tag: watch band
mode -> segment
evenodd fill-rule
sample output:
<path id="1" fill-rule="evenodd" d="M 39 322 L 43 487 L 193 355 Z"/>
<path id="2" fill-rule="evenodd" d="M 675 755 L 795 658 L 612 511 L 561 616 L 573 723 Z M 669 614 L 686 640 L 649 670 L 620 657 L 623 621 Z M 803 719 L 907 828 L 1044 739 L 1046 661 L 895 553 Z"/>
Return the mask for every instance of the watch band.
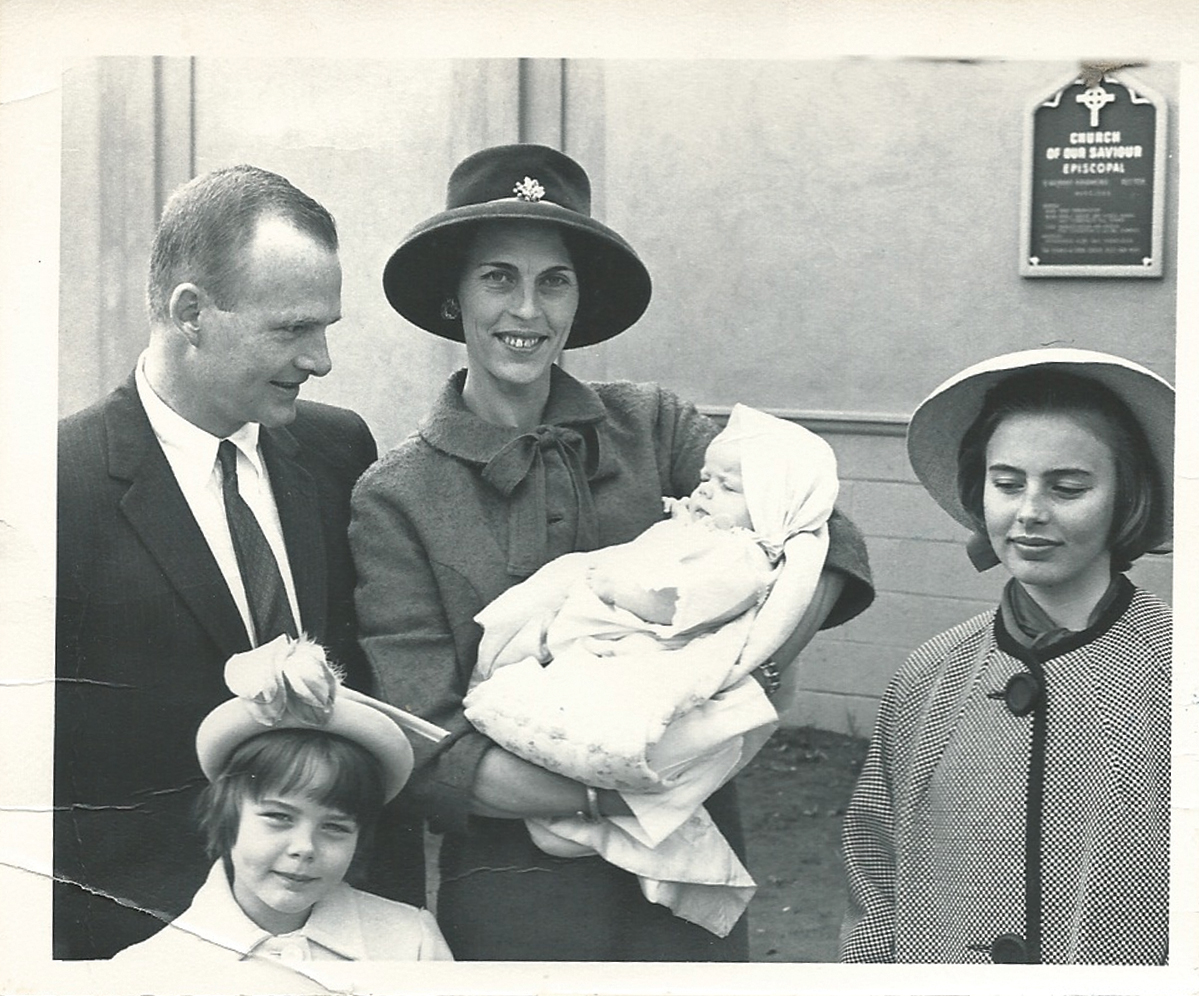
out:
<path id="1" fill-rule="evenodd" d="M 774 660 L 767 660 L 754 669 L 753 674 L 768 696 L 773 696 L 778 690 L 781 685 L 781 674 Z"/>
<path id="2" fill-rule="evenodd" d="M 589 823 L 598 823 L 602 821 L 603 817 L 600 811 L 599 804 L 598 793 L 597 789 L 591 786 L 585 786 L 586 802 L 586 809 L 578 811 L 578 817 Z"/>

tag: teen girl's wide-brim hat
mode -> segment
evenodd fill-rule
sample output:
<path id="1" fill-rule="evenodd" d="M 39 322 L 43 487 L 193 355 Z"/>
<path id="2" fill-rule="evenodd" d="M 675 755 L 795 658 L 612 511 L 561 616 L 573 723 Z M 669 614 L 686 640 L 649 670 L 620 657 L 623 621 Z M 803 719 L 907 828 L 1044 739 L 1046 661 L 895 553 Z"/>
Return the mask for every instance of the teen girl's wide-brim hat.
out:
<path id="1" fill-rule="evenodd" d="M 464 247 L 477 223 L 493 220 L 551 223 L 566 229 L 580 283 L 580 303 L 565 349 L 599 343 L 627 329 L 644 313 L 651 296 L 651 277 L 633 249 L 621 236 L 591 216 L 591 193 L 588 175 L 578 163 L 558 150 L 535 144 L 513 144 L 484 149 L 463 160 L 449 177 L 445 210 L 417 225 L 407 234 L 384 268 L 383 285 L 388 301 L 399 314 L 422 329 L 448 339 L 463 342 L 461 321 L 441 316 L 445 296 L 453 294 Z"/>
<path id="2" fill-rule="evenodd" d="M 1172 540 L 1173 494 L 1172 486 L 1175 391 L 1167 381 L 1139 364 L 1111 354 L 1071 348 L 1043 348 L 1004 354 L 966 368 L 940 385 L 919 405 L 909 424 L 907 436 L 908 457 L 919 480 L 936 502 L 957 521 L 973 531 L 977 527 L 958 497 L 958 454 L 963 437 L 980 413 L 988 391 L 1014 373 L 1037 369 L 1061 371 L 1100 382 L 1122 400 L 1139 424 L 1148 441 L 1163 485 L 1163 512 L 1160 531 L 1152 537 L 1151 550 L 1168 551 Z"/>
<path id="3" fill-rule="evenodd" d="M 196 734 L 196 750 L 202 771 L 211 782 L 221 774 L 234 750 L 249 738 L 274 730 L 310 729 L 341 736 L 362 746 L 379 761 L 385 802 L 395 798 L 409 778 L 414 760 L 412 748 L 403 730 L 389 714 L 392 708 L 370 697 L 342 687 L 336 673 L 327 665 L 323 648 L 309 640 L 279 636 L 275 641 L 230 658 L 225 667 L 225 682 L 236 697 L 221 704 L 205 717 Z"/>

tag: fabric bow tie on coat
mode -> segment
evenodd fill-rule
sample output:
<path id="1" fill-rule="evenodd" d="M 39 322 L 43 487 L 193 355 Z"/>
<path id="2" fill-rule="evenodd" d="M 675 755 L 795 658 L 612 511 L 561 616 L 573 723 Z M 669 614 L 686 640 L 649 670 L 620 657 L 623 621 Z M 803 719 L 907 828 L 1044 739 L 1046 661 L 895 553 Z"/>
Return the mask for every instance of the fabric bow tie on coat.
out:
<path id="1" fill-rule="evenodd" d="M 576 531 L 573 551 L 595 550 L 599 540 L 597 515 L 585 465 L 586 445 L 583 436 L 576 430 L 562 425 L 542 426 L 516 437 L 494 454 L 484 467 L 482 477 L 510 501 L 507 574 L 522 578 L 532 574 L 547 561 L 547 527 L 545 450 L 557 450 L 568 473 L 577 508 Z"/>

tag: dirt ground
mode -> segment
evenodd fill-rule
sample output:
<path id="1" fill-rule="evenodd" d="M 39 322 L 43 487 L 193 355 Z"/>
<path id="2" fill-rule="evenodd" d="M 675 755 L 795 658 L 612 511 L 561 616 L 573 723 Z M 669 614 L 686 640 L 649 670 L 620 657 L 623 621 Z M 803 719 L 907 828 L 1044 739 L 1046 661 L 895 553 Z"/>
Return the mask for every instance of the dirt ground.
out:
<path id="1" fill-rule="evenodd" d="M 808 728 L 779 730 L 737 778 L 748 853 L 748 867 L 760 887 L 749 907 L 750 959 L 756 962 L 835 962 L 838 932 L 845 903 L 844 879 L 839 853 L 840 820 L 868 745 L 865 740 Z"/>

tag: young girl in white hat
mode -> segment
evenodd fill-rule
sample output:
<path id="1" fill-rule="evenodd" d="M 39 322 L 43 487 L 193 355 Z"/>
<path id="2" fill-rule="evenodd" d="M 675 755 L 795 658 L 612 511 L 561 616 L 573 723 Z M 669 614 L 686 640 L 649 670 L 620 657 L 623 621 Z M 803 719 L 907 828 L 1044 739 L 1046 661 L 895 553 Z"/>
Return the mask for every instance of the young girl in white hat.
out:
<path id="1" fill-rule="evenodd" d="M 189 970 L 265 960 L 289 965 L 314 960 L 448 960 L 453 958 L 430 912 L 357 890 L 345 882 L 384 805 L 399 793 L 413 768 L 411 744 L 382 703 L 340 686 L 318 645 L 285 637 L 229 659 L 225 681 L 236 696 L 209 713 L 197 731 L 196 752 L 209 783 L 200 801 L 200 822 L 214 866 L 188 909 L 156 935 L 119 953 L 112 961 L 121 966 L 186 965 Z"/>
<path id="2" fill-rule="evenodd" d="M 1171 483 L 1174 394 L 1169 384 L 1144 368 L 1115 356 L 1073 349 L 1044 349 L 1005 355 L 966 369 L 936 389 L 915 412 L 907 435 L 910 460 L 921 483 L 949 514 L 972 530 L 971 557 L 980 570 L 1002 563 L 1011 576 L 999 606 L 926 642 L 900 669 L 882 699 L 874 737 L 843 826 L 851 904 L 841 934 L 843 961 L 1163 964 L 1168 954 L 1168 903 L 1171 611 L 1159 598 L 1134 586 L 1123 574 L 1142 553 L 1169 548 L 1172 518 Z"/>

